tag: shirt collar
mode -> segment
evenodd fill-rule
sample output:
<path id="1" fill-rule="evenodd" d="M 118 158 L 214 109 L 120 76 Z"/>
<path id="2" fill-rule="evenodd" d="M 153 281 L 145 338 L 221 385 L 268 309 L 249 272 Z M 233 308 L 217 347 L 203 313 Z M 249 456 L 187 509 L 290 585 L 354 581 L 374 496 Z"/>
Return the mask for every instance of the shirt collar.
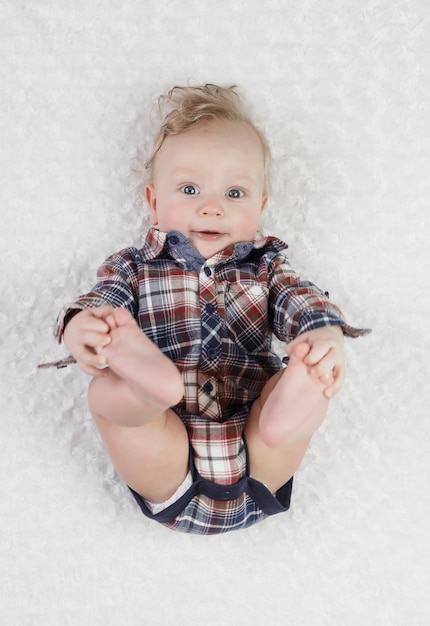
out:
<path id="1" fill-rule="evenodd" d="M 168 250 L 171 256 L 177 260 L 182 260 L 192 269 L 199 272 L 203 264 L 208 263 L 212 265 L 227 261 L 231 259 L 241 260 L 247 257 L 253 249 L 255 245 L 260 248 L 262 240 L 255 242 L 241 242 L 234 244 L 219 252 L 210 259 L 206 259 L 200 254 L 183 234 L 178 231 L 172 230 L 167 233 L 152 227 L 148 232 L 146 242 L 149 246 L 154 257 L 158 257 L 164 250 Z"/>

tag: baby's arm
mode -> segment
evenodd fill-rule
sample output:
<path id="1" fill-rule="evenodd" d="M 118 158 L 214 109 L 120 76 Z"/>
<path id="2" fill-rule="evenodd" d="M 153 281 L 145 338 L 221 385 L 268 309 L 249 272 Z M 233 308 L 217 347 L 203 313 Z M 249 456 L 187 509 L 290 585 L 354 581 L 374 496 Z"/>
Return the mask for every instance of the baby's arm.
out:
<path id="1" fill-rule="evenodd" d="M 107 346 L 111 342 L 110 331 L 110 327 L 104 320 L 114 309 L 109 306 L 100 306 L 102 307 L 89 308 L 81 311 L 72 317 L 65 327 L 63 338 L 65 344 L 79 366 L 83 371 L 91 376 L 103 376 L 103 369 L 97 369 L 106 365 L 106 357 L 99 353 L 103 347 Z"/>
<path id="2" fill-rule="evenodd" d="M 308 353 L 304 359 L 304 363 L 309 366 L 312 374 L 328 384 L 324 391 L 325 398 L 331 398 L 340 390 L 345 378 L 345 366 L 344 339 L 341 327 L 332 325 L 319 328 L 301 334 L 287 345 L 287 354 L 291 354 L 295 347 L 301 343 L 307 343 L 310 348 Z"/>

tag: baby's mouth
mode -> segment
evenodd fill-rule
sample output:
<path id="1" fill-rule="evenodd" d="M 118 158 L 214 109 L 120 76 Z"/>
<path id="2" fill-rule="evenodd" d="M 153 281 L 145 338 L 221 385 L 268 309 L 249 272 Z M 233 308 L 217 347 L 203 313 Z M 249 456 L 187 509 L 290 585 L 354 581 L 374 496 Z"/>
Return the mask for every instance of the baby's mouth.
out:
<path id="1" fill-rule="evenodd" d="M 217 231 L 205 230 L 203 231 L 193 231 L 193 234 L 199 238 L 201 238 L 207 240 L 215 240 L 225 235 L 222 233 Z"/>

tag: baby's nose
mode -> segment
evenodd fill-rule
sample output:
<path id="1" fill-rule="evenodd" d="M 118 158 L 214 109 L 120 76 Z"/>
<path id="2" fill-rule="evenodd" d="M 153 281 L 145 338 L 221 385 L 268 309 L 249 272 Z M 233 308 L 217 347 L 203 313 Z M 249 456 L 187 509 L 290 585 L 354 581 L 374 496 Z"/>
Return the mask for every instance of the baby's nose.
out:
<path id="1" fill-rule="evenodd" d="M 201 209 L 201 213 L 204 215 L 219 216 L 223 214 L 223 208 L 221 200 L 214 196 L 206 198 L 202 205 Z"/>

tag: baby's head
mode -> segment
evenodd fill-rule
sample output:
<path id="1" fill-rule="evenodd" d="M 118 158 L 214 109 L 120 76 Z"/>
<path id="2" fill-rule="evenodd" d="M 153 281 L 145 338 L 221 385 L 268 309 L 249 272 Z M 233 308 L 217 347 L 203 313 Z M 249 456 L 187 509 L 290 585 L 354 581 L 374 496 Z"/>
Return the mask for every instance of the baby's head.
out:
<path id="1" fill-rule="evenodd" d="M 270 186 L 271 154 L 269 146 L 265 136 L 255 125 L 248 111 L 236 90 L 236 86 L 223 87 L 212 84 L 206 84 L 202 86 L 173 87 L 166 95 L 162 95 L 159 99 L 159 104 L 163 119 L 158 133 L 155 138 L 150 157 L 146 162 L 145 166 L 149 174 L 149 182 L 152 182 L 155 160 L 166 138 L 171 135 L 179 135 L 197 127 L 216 122 L 238 122 L 248 125 L 256 134 L 261 144 L 264 162 L 264 194 L 268 194 Z"/>
<path id="2" fill-rule="evenodd" d="M 161 98 L 161 105 L 170 105 L 154 143 L 152 154 L 147 163 L 149 173 L 146 196 L 151 213 L 151 222 L 164 232 L 176 230 L 184 234 L 205 259 L 237 243 L 254 239 L 259 228 L 260 217 L 267 200 L 268 167 L 270 160 L 269 148 L 263 135 L 253 124 L 233 87 L 223 88 L 211 84 L 200 87 L 176 87 L 166 96 Z"/>

